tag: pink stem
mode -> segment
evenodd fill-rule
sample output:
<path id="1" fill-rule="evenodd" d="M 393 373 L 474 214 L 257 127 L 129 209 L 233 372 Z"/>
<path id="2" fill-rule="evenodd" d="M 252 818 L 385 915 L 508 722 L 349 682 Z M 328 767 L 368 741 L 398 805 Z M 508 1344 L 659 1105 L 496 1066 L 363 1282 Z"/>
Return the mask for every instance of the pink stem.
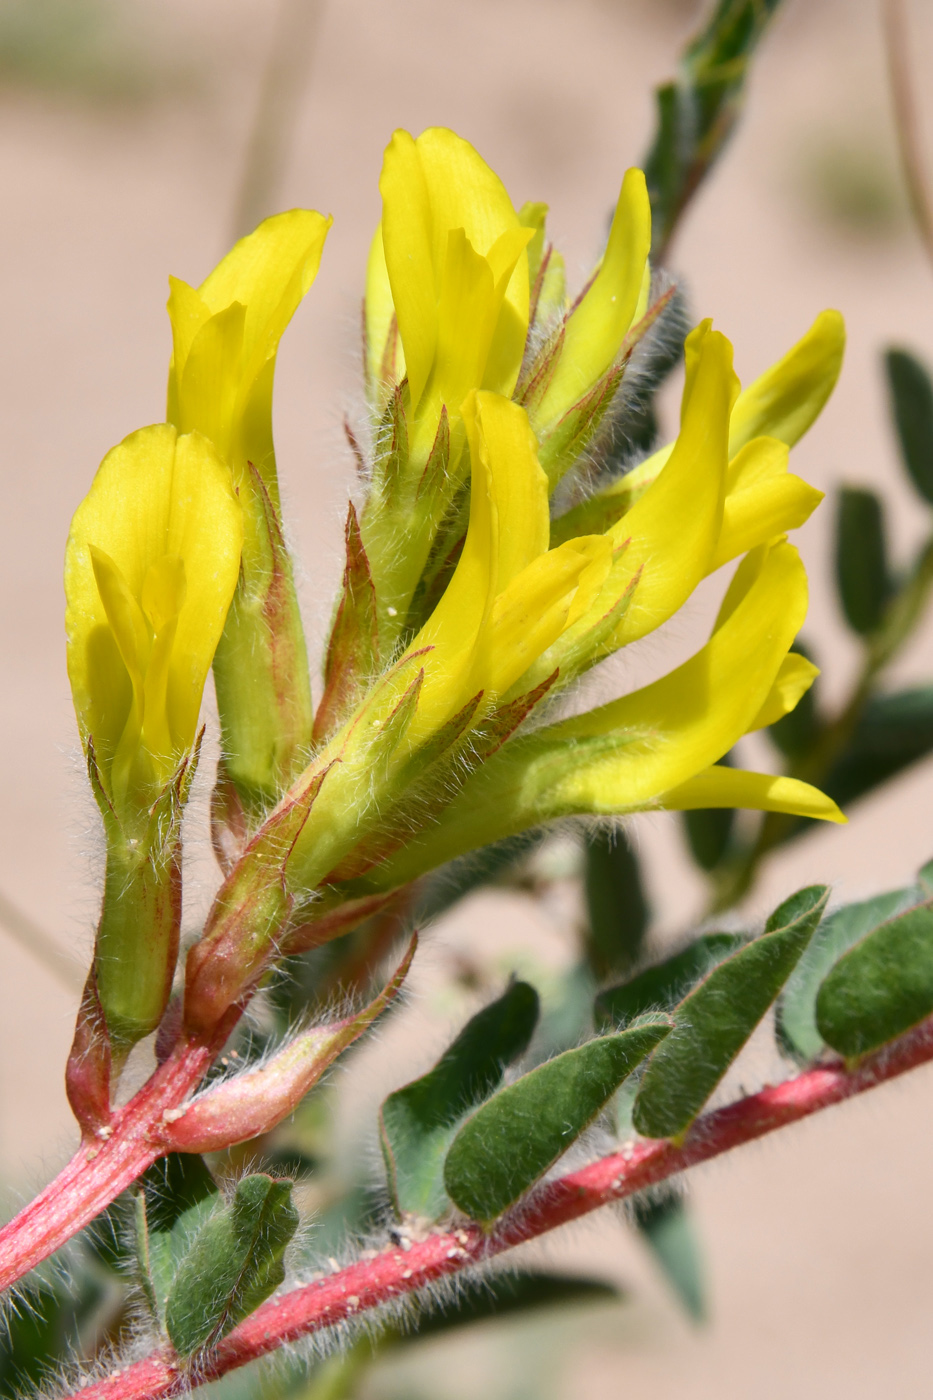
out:
<path id="1" fill-rule="evenodd" d="M 86 1137 L 73 1158 L 52 1182 L 0 1232 L 0 1289 L 10 1286 L 88 1224 L 169 1148 L 149 1136 L 152 1129 L 158 1125 L 165 1110 L 177 1107 L 198 1084 L 228 1036 L 241 1011 L 234 1007 L 209 1039 L 182 1041 L 136 1095 L 114 1115 L 107 1137 Z"/>
<path id="2" fill-rule="evenodd" d="M 778 1086 L 768 1088 L 699 1118 L 681 1147 L 668 1141 L 642 1140 L 538 1188 L 529 1201 L 511 1213 L 488 1235 L 471 1223 L 402 1248 L 393 1247 L 330 1276 L 270 1300 L 239 1324 L 193 1372 L 165 1348 L 78 1392 L 82 1400 L 165 1400 L 193 1386 L 218 1378 L 289 1343 L 360 1314 L 571 1221 L 610 1202 L 624 1198 L 681 1171 L 862 1092 L 933 1059 L 933 1017 L 850 1073 L 840 1063 L 810 1070 Z"/>

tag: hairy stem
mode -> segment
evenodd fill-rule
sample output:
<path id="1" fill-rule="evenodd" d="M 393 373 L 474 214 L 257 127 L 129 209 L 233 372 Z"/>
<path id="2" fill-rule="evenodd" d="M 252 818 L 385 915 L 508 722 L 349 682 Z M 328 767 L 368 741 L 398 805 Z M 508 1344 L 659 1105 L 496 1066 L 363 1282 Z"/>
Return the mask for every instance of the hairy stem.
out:
<path id="1" fill-rule="evenodd" d="M 471 1223 L 412 1244 L 408 1250 L 393 1246 L 321 1280 L 271 1299 L 234 1329 L 209 1356 L 200 1358 L 194 1372 L 163 1349 L 79 1391 L 82 1400 L 165 1400 L 196 1385 L 216 1379 L 279 1348 L 409 1294 L 426 1285 L 495 1256 L 614 1201 L 618 1201 L 675 1174 L 885 1082 L 933 1059 L 933 1022 L 933 1017 L 850 1072 L 839 1062 L 810 1070 L 701 1117 L 679 1147 L 668 1141 L 642 1140 L 540 1187 L 527 1202 L 504 1218 L 490 1235 Z"/>
<path id="2" fill-rule="evenodd" d="M 153 1133 L 166 1111 L 176 1108 L 196 1087 L 228 1037 L 241 1012 L 234 1007 L 210 1038 L 183 1041 L 98 1137 L 86 1137 L 76 1154 L 57 1177 L 22 1211 L 0 1231 L 0 1289 L 10 1286 L 80 1231 L 168 1149 Z"/>

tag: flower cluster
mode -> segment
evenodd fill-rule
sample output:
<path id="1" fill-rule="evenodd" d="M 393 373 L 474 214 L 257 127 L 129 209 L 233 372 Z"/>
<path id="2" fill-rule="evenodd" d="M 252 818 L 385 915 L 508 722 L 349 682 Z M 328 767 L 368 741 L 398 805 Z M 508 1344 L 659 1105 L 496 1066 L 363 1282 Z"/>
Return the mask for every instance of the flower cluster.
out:
<path id="1" fill-rule="evenodd" d="M 174 339 L 166 423 L 137 432 L 107 456 L 71 530 L 67 567 L 69 665 L 78 718 L 108 835 L 108 886 L 92 978 L 95 1002 L 112 1042 L 131 1043 L 160 1023 L 177 949 L 179 816 L 188 787 L 203 684 L 213 661 L 224 752 L 213 807 L 214 839 L 226 877 L 203 935 L 186 960 L 185 1024 L 202 1032 L 249 991 L 274 957 L 335 937 L 442 862 L 542 823 L 573 816 L 612 818 L 644 809 L 737 806 L 843 820 L 832 802 L 804 782 L 726 767 L 720 761 L 742 736 L 788 713 L 814 679 L 815 667 L 791 650 L 807 609 L 807 576 L 787 533 L 807 520 L 821 494 L 788 471 L 788 451 L 817 417 L 839 373 L 845 336 L 839 314 L 826 311 L 780 362 L 741 392 L 728 340 L 706 320 L 688 335 L 678 437 L 634 467 L 617 453 L 619 411 L 673 308 L 673 289 L 650 267 L 651 213 L 642 172 L 626 173 L 604 255 L 580 296 L 568 302 L 562 258 L 546 237 L 546 205 L 514 207 L 503 185 L 469 144 L 444 128 L 392 137 L 382 171 L 383 216 L 370 250 L 365 299 L 365 375 L 370 431 L 360 447 L 366 494 L 348 509 L 345 571 L 324 660 L 323 693 L 313 714 L 305 645 L 282 524 L 271 429 L 272 386 L 279 337 L 317 272 L 329 221 L 310 211 L 279 214 L 241 241 L 198 290 L 174 281 L 169 305 Z M 592 666 L 671 619 L 708 574 L 739 558 L 711 636 L 690 660 L 659 681 L 584 714 L 560 717 L 566 689 Z"/>

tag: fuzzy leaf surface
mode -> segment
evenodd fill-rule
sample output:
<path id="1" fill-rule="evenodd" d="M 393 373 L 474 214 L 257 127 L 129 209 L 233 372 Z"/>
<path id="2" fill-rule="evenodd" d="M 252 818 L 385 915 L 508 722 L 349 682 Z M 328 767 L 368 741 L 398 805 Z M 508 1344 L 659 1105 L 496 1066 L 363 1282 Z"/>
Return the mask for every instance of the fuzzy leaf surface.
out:
<path id="1" fill-rule="evenodd" d="M 687 1130 L 779 993 L 819 924 L 830 891 L 824 886 L 812 886 L 797 892 L 781 905 L 768 920 L 765 933 L 721 962 L 684 998 L 673 1012 L 674 1031 L 657 1049 L 645 1069 L 633 1115 L 635 1127 L 645 1136 L 655 1138 L 678 1137 Z"/>
<path id="2" fill-rule="evenodd" d="M 787 982 L 776 1006 L 776 1031 L 780 1047 L 802 1066 L 817 1060 L 827 1046 L 817 1026 L 816 1005 L 820 985 L 841 956 L 880 924 L 906 909 L 920 897 L 916 887 L 888 892 L 836 910 L 822 922 Z"/>
<path id="3" fill-rule="evenodd" d="M 582 1134 L 621 1083 L 670 1031 L 670 1021 L 661 1019 L 593 1040 L 544 1063 L 495 1095 L 462 1125 L 447 1155 L 444 1177 L 448 1196 L 470 1217 L 488 1224 L 517 1201 Z"/>
<path id="4" fill-rule="evenodd" d="M 505 1067 L 526 1050 L 538 1019 L 539 1003 L 536 991 L 528 983 L 516 982 L 496 1001 L 473 1016 L 430 1073 L 391 1094 L 384 1102 L 380 1114 L 380 1139 L 396 1212 L 436 1219 L 448 1206 L 443 1177 L 445 1155 L 464 1114 L 498 1087 Z"/>
<path id="5" fill-rule="evenodd" d="M 201 1227 L 177 1271 L 166 1305 L 166 1329 L 179 1355 L 187 1357 L 216 1343 L 275 1290 L 284 1279 L 283 1254 L 297 1227 L 298 1215 L 290 1200 L 292 1182 L 276 1181 L 263 1173 L 242 1178 L 231 1201 L 215 1208 Z"/>
<path id="6" fill-rule="evenodd" d="M 918 1023 L 933 1011 L 933 899 L 886 921 L 866 935 L 838 961 L 820 987 L 816 1005 L 817 1027 L 825 1042 L 847 1057 L 859 1056 L 881 1047 Z"/>
<path id="7" fill-rule="evenodd" d="M 595 1018 L 600 1026 L 622 1026 L 649 1011 L 670 1011 L 713 968 L 747 942 L 742 934 L 712 933 L 701 936 L 688 946 L 661 963 L 647 969 L 625 983 L 603 990 L 595 1000 Z"/>
<path id="8" fill-rule="evenodd" d="M 137 1263 L 144 1292 L 151 1309 L 158 1322 L 164 1322 L 166 1301 L 178 1269 L 200 1228 L 219 1201 L 219 1191 L 202 1157 L 196 1154 L 173 1152 L 153 1164 L 140 1180 L 142 1189 L 136 1196 L 136 1245 Z"/>

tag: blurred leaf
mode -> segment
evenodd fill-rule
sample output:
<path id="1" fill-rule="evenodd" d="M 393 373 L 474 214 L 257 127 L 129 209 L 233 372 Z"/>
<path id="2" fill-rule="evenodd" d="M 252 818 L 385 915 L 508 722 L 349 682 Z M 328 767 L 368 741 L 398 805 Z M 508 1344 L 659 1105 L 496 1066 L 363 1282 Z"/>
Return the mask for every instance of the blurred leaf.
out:
<path id="1" fill-rule="evenodd" d="M 442 1333 L 485 1320 L 524 1313 L 558 1305 L 564 1306 L 580 1302 L 615 1301 L 621 1298 L 620 1290 L 610 1283 L 601 1280 L 577 1276 L 525 1271 L 490 1276 L 479 1281 L 467 1280 L 459 1287 L 456 1297 L 439 1305 L 419 1318 L 416 1333 L 399 1335 L 400 1343 Z"/>
<path id="2" fill-rule="evenodd" d="M 898 434 L 903 462 L 919 494 L 933 505 L 933 386 L 926 370 L 919 360 L 906 350 L 891 348 L 884 354 L 892 413 Z"/>
<path id="3" fill-rule="evenodd" d="M 836 546 L 835 562 L 837 587 L 845 618 L 854 631 L 864 636 L 875 632 L 881 624 L 892 590 L 887 561 L 882 502 L 876 493 L 865 488 L 841 487 L 837 499 Z"/>
<path id="4" fill-rule="evenodd" d="M 621 1083 L 671 1028 L 666 1020 L 640 1025 L 618 1034 L 595 1039 L 542 1065 L 499 1092 L 466 1121 L 453 1141 L 445 1166 L 445 1184 L 451 1200 L 471 1218 L 489 1223 L 517 1201 L 580 1136 Z"/>
<path id="5" fill-rule="evenodd" d="M 394 1092 L 384 1101 L 380 1113 L 380 1138 L 395 1210 L 435 1220 L 448 1208 L 443 1181 L 444 1159 L 462 1116 L 486 1097 L 499 1085 L 504 1069 L 527 1049 L 537 1021 L 539 1006 L 537 992 L 528 983 L 516 982 L 502 996 L 471 1019 L 429 1074 Z"/>
<path id="6" fill-rule="evenodd" d="M 820 782 L 821 788 L 838 803 L 844 807 L 872 790 L 933 751 L 933 685 L 887 694 L 874 695 L 867 701 L 846 750 Z"/>
<path id="7" fill-rule="evenodd" d="M 653 256 L 661 260 L 683 211 L 726 144 L 740 112 L 749 62 L 766 26 L 781 0 L 719 0 L 708 22 L 682 52 L 677 80 L 657 89 L 658 131 L 644 164 L 651 200 L 653 221 Z"/>
<path id="8" fill-rule="evenodd" d="M 672 1010 L 691 988 L 712 969 L 746 942 L 744 934 L 710 933 L 701 936 L 679 952 L 661 963 L 647 969 L 625 983 L 605 990 L 596 998 L 595 1012 L 597 1025 L 622 1027 L 646 1012 Z"/>
<path id="9" fill-rule="evenodd" d="M 816 1005 L 817 1028 L 825 1041 L 846 1057 L 861 1056 L 893 1040 L 933 1012 L 933 902 L 929 900 L 875 928 L 837 962 L 820 987 Z"/>
<path id="10" fill-rule="evenodd" d="M 689 848 L 695 862 L 705 871 L 712 871 L 723 859 L 728 851 L 735 820 L 735 810 L 727 808 L 715 809 L 694 809 L 681 814 Z M 719 763 L 726 766 L 732 766 L 731 754 L 725 754 Z"/>
<path id="11" fill-rule="evenodd" d="M 802 1066 L 817 1060 L 827 1046 L 817 1028 L 816 1013 L 817 995 L 822 982 L 841 955 L 882 922 L 918 901 L 918 890 L 913 887 L 886 893 L 836 910 L 819 926 L 784 988 L 776 1006 L 776 1032 L 781 1048 Z"/>
<path id="12" fill-rule="evenodd" d="M 673 1012 L 674 1030 L 658 1048 L 645 1068 L 634 1112 L 634 1125 L 642 1135 L 655 1138 L 677 1137 L 684 1134 L 774 1000 L 819 924 L 830 891 L 824 886 L 811 886 L 795 893 L 770 916 L 763 935 L 731 955 L 712 970 Z"/>
<path id="13" fill-rule="evenodd" d="M 675 1185 L 668 1185 L 636 1196 L 633 1200 L 633 1217 L 636 1227 L 651 1250 L 665 1277 L 691 1318 L 697 1323 L 706 1319 L 706 1302 L 699 1247 L 694 1226 L 688 1211 L 682 1189 Z"/>
<path id="14" fill-rule="evenodd" d="M 201 1156 L 195 1154 L 171 1153 L 152 1165 L 143 1176 L 136 1197 L 136 1228 L 137 1262 L 144 1292 L 154 1316 L 161 1324 L 164 1320 L 166 1302 L 177 1272 L 201 1226 L 220 1200 L 219 1190 Z"/>
<path id="15" fill-rule="evenodd" d="M 689 847 L 695 861 L 704 871 L 710 871 L 718 865 L 728 850 L 735 819 L 735 810 L 727 808 L 715 809 L 693 809 L 682 814 Z"/>
<path id="16" fill-rule="evenodd" d="M 284 1279 L 283 1254 L 297 1227 L 298 1215 L 291 1203 L 291 1183 L 257 1173 L 238 1181 L 233 1199 L 216 1208 L 201 1227 L 175 1275 L 165 1310 L 166 1328 L 177 1351 L 184 1357 L 216 1343 L 275 1290 Z"/>
<path id="17" fill-rule="evenodd" d="M 638 859 L 623 832 L 600 830 L 587 838 L 585 849 L 585 890 L 589 920 L 587 947 L 589 961 L 597 980 L 626 972 L 637 963 L 649 918 L 649 911 L 643 887 Z"/>
<path id="18" fill-rule="evenodd" d="M 542 829 L 536 829 L 492 844 L 476 852 L 448 863 L 426 877 L 419 886 L 415 917 L 416 924 L 422 925 L 439 917 L 460 900 L 485 885 L 501 880 L 511 868 L 534 851 L 543 841 L 547 833 Z"/>

